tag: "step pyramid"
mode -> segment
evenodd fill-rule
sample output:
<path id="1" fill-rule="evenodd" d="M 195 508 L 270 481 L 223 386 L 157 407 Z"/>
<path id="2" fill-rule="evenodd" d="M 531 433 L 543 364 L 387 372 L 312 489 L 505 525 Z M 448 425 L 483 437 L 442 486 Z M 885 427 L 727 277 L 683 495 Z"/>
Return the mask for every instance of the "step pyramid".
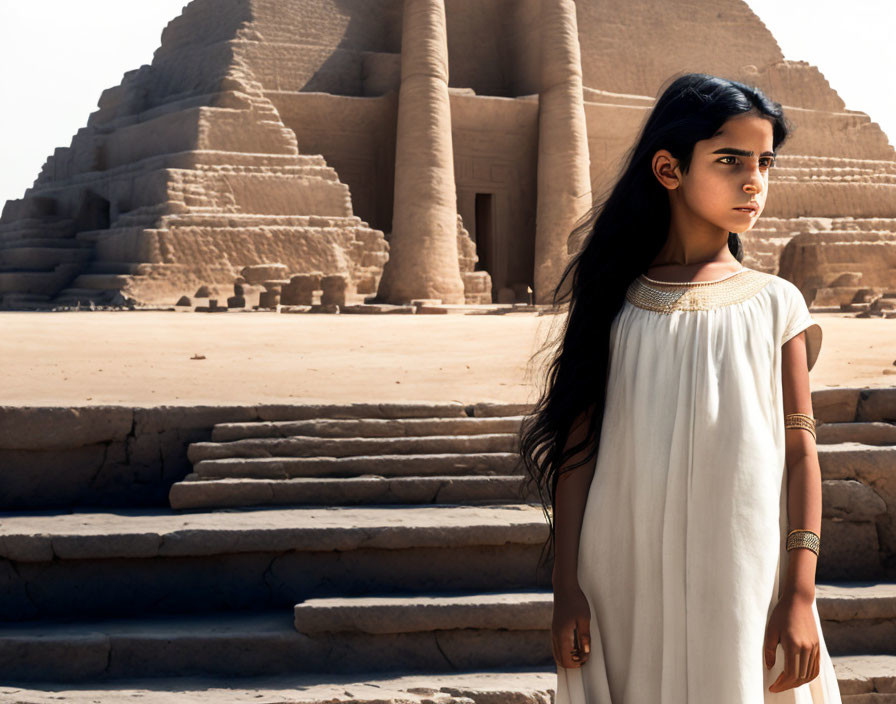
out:
<path id="1" fill-rule="evenodd" d="M 352 3 L 336 8 L 320 0 L 192 0 L 165 28 L 151 63 L 125 73 L 120 84 L 103 91 L 85 126 L 47 159 L 32 187 L 2 208 L 0 241 L 13 245 L 0 258 L 0 306 L 37 308 L 64 305 L 170 305 L 206 284 L 222 302 L 243 265 L 281 262 L 293 273 L 321 272 L 346 276 L 350 304 L 376 292 L 390 250 L 386 234 L 392 226 L 402 42 L 402 6 L 396 2 Z M 894 219 L 896 153 L 877 123 L 860 111 L 850 110 L 816 67 L 786 58 L 764 23 L 740 0 L 693 3 L 685 17 L 675 9 L 619 0 L 575 4 L 581 61 L 568 70 L 581 78 L 582 93 L 593 194 L 603 193 L 665 80 L 669 65 L 713 73 L 758 86 L 783 105 L 796 130 L 785 145 L 773 174 L 769 201 L 755 233 L 745 233 L 748 266 L 778 274 L 780 251 L 795 232 L 813 229 L 818 218 Z M 467 303 L 491 301 L 491 278 L 504 296 L 520 296 L 533 282 L 534 270 L 552 263 L 538 261 L 535 248 L 539 99 L 550 89 L 541 73 L 543 26 L 537 6 L 523 1 L 502 12 L 469 16 L 462 6 L 447 9 L 451 117 L 458 219 L 458 255 Z M 886 247 L 839 241 L 837 261 L 855 271 L 880 268 L 886 287 L 892 287 L 894 229 L 886 226 Z M 831 287 L 839 271 L 810 263 L 785 272 L 788 278 L 822 277 L 818 288 Z M 65 247 L 46 244 L 64 221 L 72 221 Z M 644 43 L 658 22 L 681 30 Z M 693 40 L 683 43 L 674 39 L 683 32 Z"/>

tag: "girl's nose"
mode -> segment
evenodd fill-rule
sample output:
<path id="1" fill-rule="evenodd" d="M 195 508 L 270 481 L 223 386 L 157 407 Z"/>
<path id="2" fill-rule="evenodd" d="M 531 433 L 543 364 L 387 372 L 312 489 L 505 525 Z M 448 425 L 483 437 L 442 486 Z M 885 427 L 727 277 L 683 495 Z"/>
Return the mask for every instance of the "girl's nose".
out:
<path id="1" fill-rule="evenodd" d="M 763 176 L 759 171 L 757 167 L 750 172 L 748 181 L 744 184 L 743 188 L 745 192 L 756 194 L 761 192 L 763 184 Z"/>

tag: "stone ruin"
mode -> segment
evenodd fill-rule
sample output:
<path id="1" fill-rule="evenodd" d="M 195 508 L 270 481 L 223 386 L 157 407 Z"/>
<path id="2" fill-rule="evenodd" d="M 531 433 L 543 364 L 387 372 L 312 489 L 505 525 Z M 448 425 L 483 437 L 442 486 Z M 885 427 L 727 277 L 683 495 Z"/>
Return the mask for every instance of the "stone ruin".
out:
<path id="1" fill-rule="evenodd" d="M 172 406 L 0 407 L 0 563 L 4 580 L 0 607 L 3 701 L 208 702 L 288 701 L 304 704 L 550 704 L 557 682 L 551 644 L 551 560 L 539 561 L 549 529 L 533 488 L 525 485 L 515 444 L 527 404 L 492 402 L 373 402 Z M 896 485 L 892 471 L 896 446 L 896 388 L 828 388 L 812 392 L 822 471 L 821 549 L 817 572 L 817 616 L 835 668 L 843 704 L 884 704 L 896 696 L 893 628 L 896 622 Z M 489 689 L 457 690 L 458 674 L 487 673 Z M 419 673 L 422 688 L 398 693 L 387 685 Z M 540 672 L 542 688 L 531 686 Z"/>
<path id="2" fill-rule="evenodd" d="M 784 104 L 797 129 L 778 160 L 765 213 L 744 239 L 746 265 L 795 280 L 813 305 L 849 304 L 862 290 L 896 291 L 896 153 L 877 124 L 864 113 L 848 109 L 814 65 L 786 59 L 769 31 L 742 0 L 689 3 L 688 11 L 646 0 L 606 0 L 600 3 L 566 0 L 402 0 L 193 0 L 165 29 L 152 63 L 126 73 L 121 84 L 103 91 L 97 109 L 67 147 L 57 148 L 23 198 L 7 201 L 0 218 L 0 303 L 5 309 L 79 303 L 171 304 L 203 285 L 223 290 L 223 301 L 242 267 L 277 262 L 296 272 L 345 277 L 347 300 L 405 303 L 414 298 L 456 303 L 525 300 L 528 289 L 544 304 L 576 242 L 568 235 L 596 196 L 610 185 L 660 86 L 677 72 L 705 71 L 755 84 Z"/>

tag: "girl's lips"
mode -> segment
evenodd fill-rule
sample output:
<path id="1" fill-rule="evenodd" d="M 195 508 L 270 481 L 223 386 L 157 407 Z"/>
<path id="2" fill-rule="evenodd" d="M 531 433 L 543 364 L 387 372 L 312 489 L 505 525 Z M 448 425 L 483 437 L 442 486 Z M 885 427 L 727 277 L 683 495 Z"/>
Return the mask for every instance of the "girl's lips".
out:
<path id="1" fill-rule="evenodd" d="M 753 214 L 754 214 L 758 212 L 758 208 L 756 207 L 750 206 L 752 207 L 738 207 L 733 209 L 735 210 L 748 213 Z"/>

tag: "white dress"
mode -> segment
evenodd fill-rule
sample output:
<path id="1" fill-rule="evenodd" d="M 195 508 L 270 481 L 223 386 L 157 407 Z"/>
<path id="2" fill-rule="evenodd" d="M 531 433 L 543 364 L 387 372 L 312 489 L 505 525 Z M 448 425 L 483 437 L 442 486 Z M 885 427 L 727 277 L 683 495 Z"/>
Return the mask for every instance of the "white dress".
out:
<path id="1" fill-rule="evenodd" d="M 820 640 L 820 674 L 812 682 L 776 694 L 767 690 L 784 668 L 784 650 L 779 642 L 773 669 L 766 669 L 762 650 L 766 626 L 779 597 L 788 559 L 785 542 L 788 526 L 780 346 L 805 329 L 810 370 L 819 354 L 822 334 L 796 285 L 778 276 L 744 268 L 716 281 L 666 285 L 641 276 L 633 282 L 611 327 L 607 397 L 601 439 L 583 518 L 577 576 L 591 608 L 591 654 L 582 668 L 559 668 L 555 704 L 842 704 L 836 677 L 823 637 L 815 601 L 811 604 Z"/>

